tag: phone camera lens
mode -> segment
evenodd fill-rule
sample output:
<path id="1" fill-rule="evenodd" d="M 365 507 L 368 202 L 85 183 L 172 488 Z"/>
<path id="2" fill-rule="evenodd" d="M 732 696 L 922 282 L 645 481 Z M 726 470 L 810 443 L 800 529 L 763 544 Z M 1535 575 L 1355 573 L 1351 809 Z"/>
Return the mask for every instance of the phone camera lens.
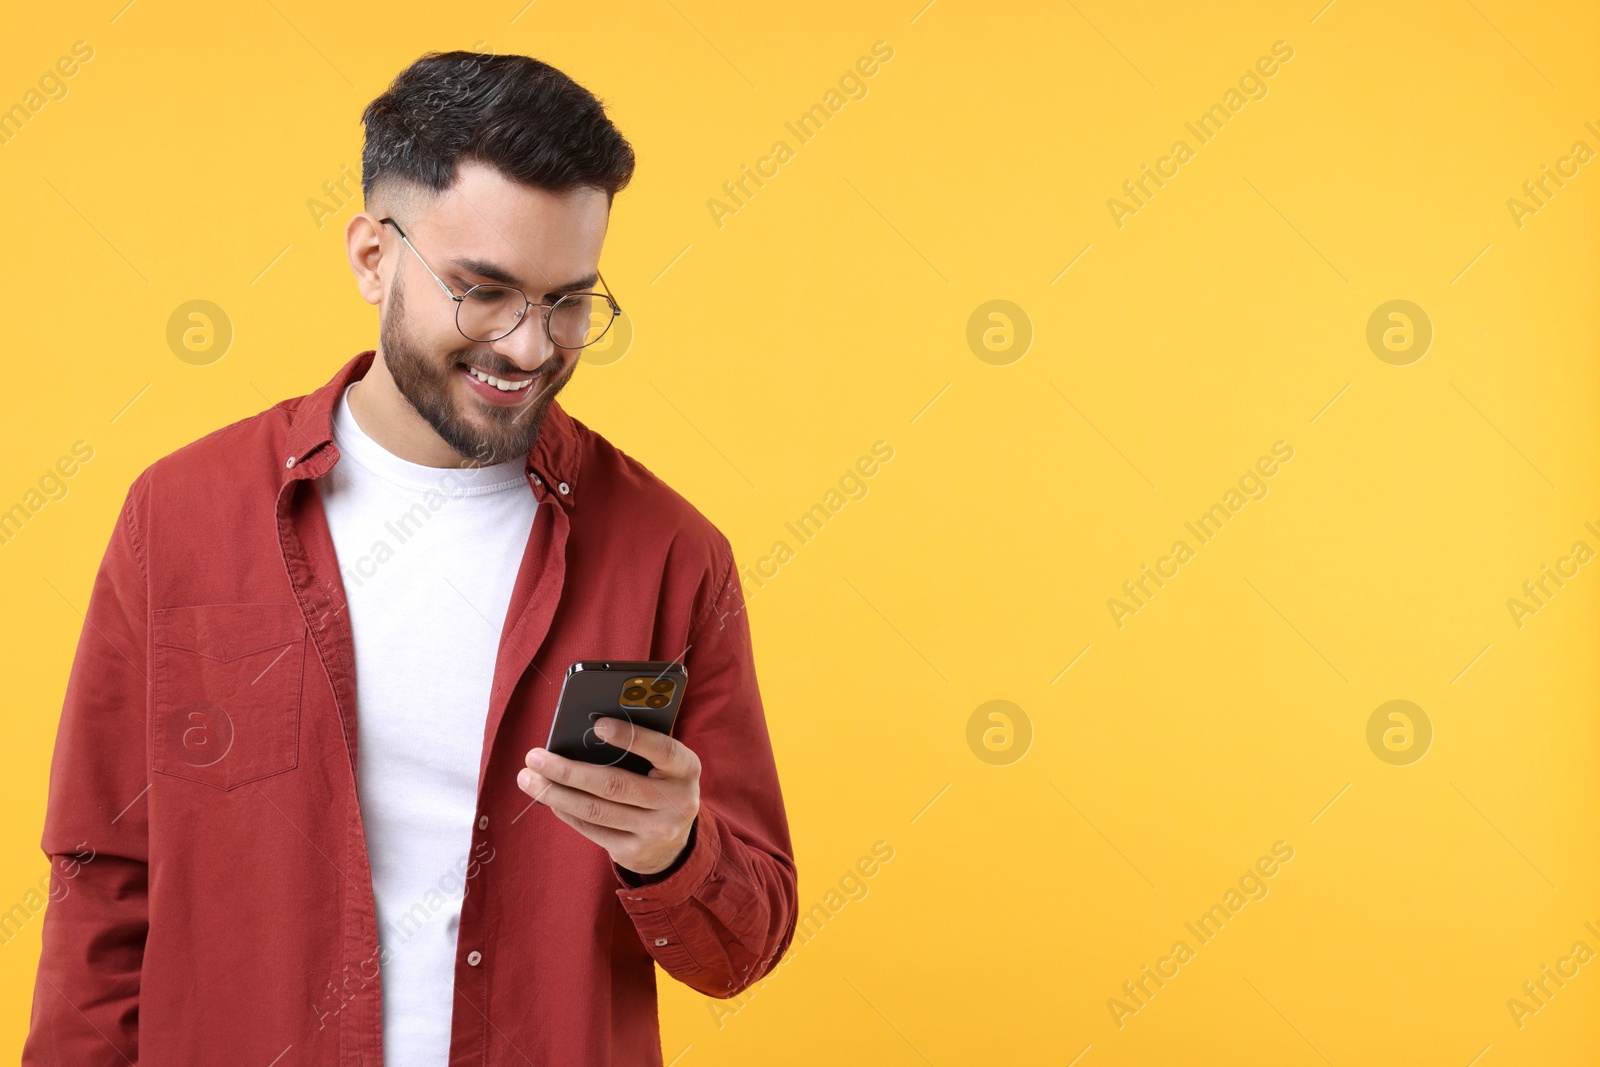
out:
<path id="1" fill-rule="evenodd" d="M 674 686 L 674 682 L 669 679 L 656 679 L 651 686 L 652 690 L 658 693 L 670 693 Z"/>
<path id="2" fill-rule="evenodd" d="M 648 693 L 644 687 L 635 685 L 630 685 L 624 689 L 623 694 L 624 699 L 634 701 L 638 701 L 644 699 Z"/>
<path id="3" fill-rule="evenodd" d="M 670 703 L 670 697 L 664 694 L 656 693 L 649 696 L 645 702 L 648 707 L 653 708 L 662 708 L 666 706 Z"/>

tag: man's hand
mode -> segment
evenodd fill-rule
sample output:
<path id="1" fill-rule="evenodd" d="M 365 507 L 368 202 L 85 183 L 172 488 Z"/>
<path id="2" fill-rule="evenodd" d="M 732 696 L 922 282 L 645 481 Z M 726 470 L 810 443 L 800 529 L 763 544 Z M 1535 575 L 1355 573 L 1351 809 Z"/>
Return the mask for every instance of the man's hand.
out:
<path id="1" fill-rule="evenodd" d="M 694 752 L 671 736 L 609 716 L 594 721 L 594 730 L 605 742 L 639 755 L 654 766 L 647 776 L 613 766 L 600 766 L 567 759 L 541 748 L 532 749 L 518 778 L 519 787 L 552 810 L 555 815 L 606 850 L 616 865 L 640 875 L 654 874 L 671 866 L 685 847 L 699 809 L 700 760 Z"/>

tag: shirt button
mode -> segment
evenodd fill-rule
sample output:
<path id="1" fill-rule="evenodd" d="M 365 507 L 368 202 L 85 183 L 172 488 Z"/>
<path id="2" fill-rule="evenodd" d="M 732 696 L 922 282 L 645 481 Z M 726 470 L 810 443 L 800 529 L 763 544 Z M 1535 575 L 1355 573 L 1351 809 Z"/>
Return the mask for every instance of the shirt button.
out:
<path id="1" fill-rule="evenodd" d="M 489 821 L 487 815 L 481 815 L 477 825 L 480 830 L 486 829 Z"/>
<path id="2" fill-rule="evenodd" d="M 479 951 L 474 950 L 468 954 L 466 958 L 470 966 L 477 966 L 480 962 L 482 957 Z"/>
<path id="3" fill-rule="evenodd" d="M 569 491 L 569 484 L 563 481 L 558 484 L 558 491 L 565 496 Z"/>
<path id="4" fill-rule="evenodd" d="M 664 946 L 669 943 L 668 939 L 664 938 L 657 938 L 653 943 L 657 946 Z"/>
<path id="5" fill-rule="evenodd" d="M 288 456 L 286 463 L 286 468 L 293 468 L 296 462 L 296 457 L 292 456 Z"/>

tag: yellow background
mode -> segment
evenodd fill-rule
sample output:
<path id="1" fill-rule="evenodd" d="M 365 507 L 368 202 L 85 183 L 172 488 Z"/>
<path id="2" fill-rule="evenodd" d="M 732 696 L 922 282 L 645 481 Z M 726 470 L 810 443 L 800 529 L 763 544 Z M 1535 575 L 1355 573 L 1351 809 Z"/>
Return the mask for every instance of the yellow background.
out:
<path id="1" fill-rule="evenodd" d="M 83 605 L 124 489 L 144 466 L 188 441 L 316 386 L 376 337 L 376 311 L 358 299 L 342 249 L 348 202 L 317 228 L 306 202 L 360 164 L 360 110 L 410 61 L 431 48 L 526 52 L 557 65 L 603 98 L 641 163 L 616 205 L 602 267 L 636 334 L 620 361 L 584 366 L 561 399 L 571 411 L 665 477 L 725 531 L 747 567 L 787 539 L 797 551 L 750 600 L 756 649 L 808 909 L 881 840 L 894 857 L 742 1002 L 717 1002 L 663 980 L 663 1053 L 678 1064 L 1592 1064 L 1600 1037 L 1600 962 L 1591 962 L 1519 1029 L 1505 1003 L 1600 925 L 1595 655 L 1600 565 L 1590 563 L 1519 629 L 1505 603 L 1596 526 L 1597 162 L 1518 226 L 1505 202 L 1600 126 L 1593 7 L 1486 0 L 1212 5 L 824 3 L 780 9 L 708 1 L 354 4 L 95 2 L 9 12 L 0 106 L 21 98 L 80 39 L 95 55 L 0 153 L 0 287 L 6 294 L 9 357 L 0 509 L 18 501 L 77 439 L 96 454 L 3 550 L 9 696 L 1 911 L 47 871 L 38 847 L 50 753 Z M 1281 439 L 1295 457 L 1121 629 L 1105 605 Z M 236 331 L 227 355 L 206 367 L 180 362 L 164 339 L 169 314 L 194 298 L 222 306 Z M 0 1057 L 21 1048 L 37 957 L 37 918 L 0 952 Z M 1403 367 L 1380 361 L 1365 343 L 1368 316 L 1394 298 L 1424 308 L 1435 334 L 1424 358 Z M 1421 761 L 1390 766 L 1366 745 L 1368 716 L 1393 698 L 1421 706 L 1435 734 Z M 968 348 L 968 317 L 997 298 L 1021 307 L 1034 333 L 1023 357 L 997 366 Z M 1280 840 L 1295 854 L 1209 946 L 1184 930 Z M 1295 53 L 1209 145 L 1184 130 L 1281 39 Z M 1020 760 L 986 763 L 967 739 L 973 712 L 991 699 L 1017 704 L 1033 736 Z M 881 439 L 895 454 L 804 547 L 785 531 Z M 785 130 L 881 39 L 894 54 L 807 145 Z M 1182 137 L 1196 156 L 1119 229 L 1106 202 Z M 1106 1003 L 1182 938 L 1196 955 L 1120 1029 Z M 795 155 L 720 228 L 706 203 L 781 138 Z"/>

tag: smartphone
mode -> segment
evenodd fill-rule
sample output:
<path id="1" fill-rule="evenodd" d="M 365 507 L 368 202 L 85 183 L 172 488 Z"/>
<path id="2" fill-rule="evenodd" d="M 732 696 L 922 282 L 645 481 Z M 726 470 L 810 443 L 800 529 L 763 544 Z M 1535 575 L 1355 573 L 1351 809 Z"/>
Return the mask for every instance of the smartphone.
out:
<path id="1" fill-rule="evenodd" d="M 645 758 L 601 740 L 593 731 L 593 720 L 609 716 L 670 735 L 685 691 L 687 672 L 683 663 L 660 661 L 578 661 L 568 667 L 545 749 L 563 757 L 598 765 L 617 766 L 644 775 L 654 768 Z"/>

